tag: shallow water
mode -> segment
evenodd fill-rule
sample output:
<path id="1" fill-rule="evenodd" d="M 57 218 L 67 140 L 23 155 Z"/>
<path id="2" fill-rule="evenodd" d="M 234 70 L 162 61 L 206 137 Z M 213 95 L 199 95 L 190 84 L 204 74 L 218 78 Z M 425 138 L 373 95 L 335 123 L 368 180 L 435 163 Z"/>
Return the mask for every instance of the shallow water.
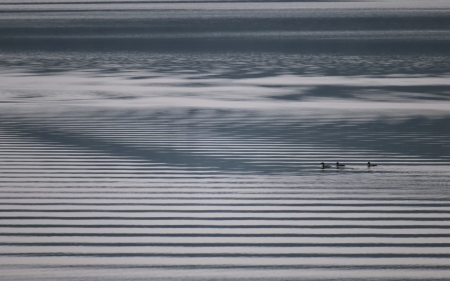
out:
<path id="1" fill-rule="evenodd" d="M 449 5 L 447 1 L 324 2 L 158 2 L 145 1 L 41 2 L 24 0 L 20 2 L 0 1 L 0 269 L 2 280 L 386 280 L 447 280 L 450 273 L 450 167 L 450 108 Z M 320 169 L 320 161 L 333 165 L 338 161 L 347 165 L 343 168 Z M 379 165 L 368 169 L 368 160 Z"/>

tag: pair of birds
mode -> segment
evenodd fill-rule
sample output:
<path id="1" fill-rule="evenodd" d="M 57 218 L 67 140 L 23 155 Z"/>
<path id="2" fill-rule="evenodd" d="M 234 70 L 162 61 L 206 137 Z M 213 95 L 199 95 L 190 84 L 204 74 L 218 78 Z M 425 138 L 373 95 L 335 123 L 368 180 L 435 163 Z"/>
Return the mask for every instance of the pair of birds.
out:
<path id="1" fill-rule="evenodd" d="M 327 168 L 331 168 L 333 166 L 329 165 L 328 165 L 323 162 L 321 162 L 322 168 L 323 169 Z M 345 167 L 345 164 L 341 164 L 338 162 L 336 162 L 336 168 L 341 168 Z M 373 164 L 369 162 L 367 164 L 368 167 L 373 167 L 377 166 L 377 164 Z"/>

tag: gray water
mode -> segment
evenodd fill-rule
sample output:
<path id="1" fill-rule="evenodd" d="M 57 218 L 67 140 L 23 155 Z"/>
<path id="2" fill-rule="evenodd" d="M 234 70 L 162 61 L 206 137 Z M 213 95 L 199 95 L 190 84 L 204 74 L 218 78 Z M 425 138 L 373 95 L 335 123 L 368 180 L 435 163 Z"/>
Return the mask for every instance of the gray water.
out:
<path id="1" fill-rule="evenodd" d="M 0 280 L 397 280 L 450 280 L 450 1 L 319 2 L 155 1 L 54 1 L 1 1 L 0 11 Z M 345 168 L 335 169 L 334 162 L 346 163 Z M 334 166 L 321 170 L 321 161 Z M 368 169 L 368 160 L 379 165 Z"/>

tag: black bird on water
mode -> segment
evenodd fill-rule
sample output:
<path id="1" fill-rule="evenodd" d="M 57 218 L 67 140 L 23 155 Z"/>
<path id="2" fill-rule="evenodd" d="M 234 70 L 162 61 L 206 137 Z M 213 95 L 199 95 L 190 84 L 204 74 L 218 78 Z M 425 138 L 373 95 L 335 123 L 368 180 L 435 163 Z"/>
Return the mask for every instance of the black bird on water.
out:
<path id="1" fill-rule="evenodd" d="M 374 167 L 378 165 L 376 164 L 371 164 L 369 161 L 367 164 L 368 167 Z"/>
<path id="2" fill-rule="evenodd" d="M 322 163 L 321 161 L 322 169 L 328 168 L 332 168 L 331 167 L 330 165 L 326 165 L 323 161 Z"/>
<path id="3" fill-rule="evenodd" d="M 338 162 L 336 162 L 336 168 L 341 168 L 345 167 L 345 164 L 341 164 Z"/>

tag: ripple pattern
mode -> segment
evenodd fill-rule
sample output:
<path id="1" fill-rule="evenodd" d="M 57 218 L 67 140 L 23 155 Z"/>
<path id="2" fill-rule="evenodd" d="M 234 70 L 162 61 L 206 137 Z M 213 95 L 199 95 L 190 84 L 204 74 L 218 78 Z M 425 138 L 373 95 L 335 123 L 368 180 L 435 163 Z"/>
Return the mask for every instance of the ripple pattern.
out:
<path id="1" fill-rule="evenodd" d="M 33 114 L 33 119 L 17 113 L 2 113 L 0 127 L 0 212 L 0 272 L 5 280 L 266 280 L 357 280 L 376 277 L 380 280 L 432 280 L 446 280 L 450 273 L 450 207 L 447 182 L 450 170 L 444 165 L 446 159 L 423 154 L 412 155 L 380 149 L 372 145 L 347 147 L 324 140 L 320 142 L 306 134 L 293 134 L 293 139 L 286 138 L 294 120 L 287 117 L 279 118 L 276 128 L 285 127 L 285 141 L 269 134 L 264 137 L 253 131 L 270 130 L 260 116 L 249 117 L 229 112 L 196 112 L 182 111 L 156 114 L 145 112 L 68 112 Z M 348 164 L 344 169 L 320 169 L 319 162 L 335 160 Z M 295 123 L 297 131 L 313 129 L 313 122 Z M 382 165 L 368 169 L 364 164 L 367 158 Z M 377 131 L 371 137 L 377 139 L 387 138 L 388 132 Z"/>

